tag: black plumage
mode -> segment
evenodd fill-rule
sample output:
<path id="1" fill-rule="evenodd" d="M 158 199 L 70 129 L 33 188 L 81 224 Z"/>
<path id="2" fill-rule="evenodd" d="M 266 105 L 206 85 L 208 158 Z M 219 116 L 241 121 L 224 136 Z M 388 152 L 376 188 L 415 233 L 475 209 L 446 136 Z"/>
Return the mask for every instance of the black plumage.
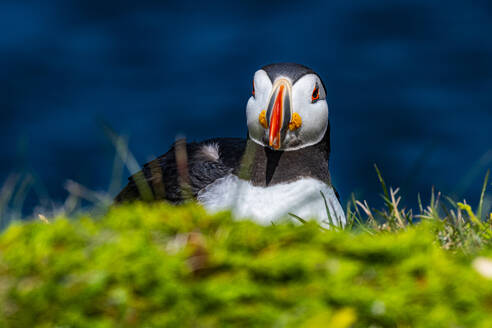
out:
<path id="1" fill-rule="evenodd" d="M 216 138 L 201 142 L 183 143 L 182 150 L 186 149 L 185 158 L 182 163 L 178 160 L 180 147 L 176 142 L 167 153 L 144 165 L 141 171 L 129 178 L 129 183 L 115 198 L 116 202 L 139 200 L 154 200 L 165 199 L 174 203 L 180 203 L 188 196 L 195 197 L 201 189 L 218 179 L 236 171 L 239 166 L 246 144 L 246 140 L 235 138 Z M 217 146 L 219 158 L 217 159 L 205 153 L 203 146 Z M 151 194 L 149 199 L 143 195 L 139 182 L 142 182 L 149 187 Z M 186 172 L 180 172 L 180 164 Z"/>
<path id="2" fill-rule="evenodd" d="M 263 67 L 262 68 L 267 74 L 272 82 L 273 83 L 278 77 L 282 76 L 286 76 L 290 78 L 293 84 L 299 79 L 303 76 L 307 74 L 318 74 L 308 67 L 295 63 L 273 63 L 275 64 L 270 64 Z"/>

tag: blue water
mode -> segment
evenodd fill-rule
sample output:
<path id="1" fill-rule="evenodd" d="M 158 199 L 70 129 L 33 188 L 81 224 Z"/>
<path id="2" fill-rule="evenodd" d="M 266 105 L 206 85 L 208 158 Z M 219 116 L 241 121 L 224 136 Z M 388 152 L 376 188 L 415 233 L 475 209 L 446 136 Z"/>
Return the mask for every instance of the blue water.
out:
<path id="1" fill-rule="evenodd" d="M 373 167 L 376 162 L 390 185 L 401 186 L 410 206 L 415 206 L 417 192 L 427 198 L 433 185 L 447 193 L 458 193 L 476 202 L 486 169 L 492 167 L 492 26 L 490 1 L 456 1 L 436 2 L 420 0 L 374 1 L 289 1 L 223 2 L 105 1 L 4 1 L 0 2 L 0 144 L 2 148 L 0 166 L 0 184 L 11 172 L 32 172 L 36 177 L 37 193 L 59 202 L 66 198 L 63 182 L 72 179 L 91 189 L 107 191 L 113 168 L 114 149 L 101 127 L 103 122 L 129 138 L 129 147 L 140 163 L 164 153 L 178 134 L 197 140 L 218 136 L 246 136 L 245 105 L 250 94 L 252 75 L 260 66 L 273 62 L 290 61 L 308 65 L 318 72 L 326 83 L 332 130 L 332 153 L 331 164 L 333 179 L 344 201 L 352 192 L 377 204 L 380 189 Z M 23 210 L 28 211 L 37 203 L 32 191 Z"/>

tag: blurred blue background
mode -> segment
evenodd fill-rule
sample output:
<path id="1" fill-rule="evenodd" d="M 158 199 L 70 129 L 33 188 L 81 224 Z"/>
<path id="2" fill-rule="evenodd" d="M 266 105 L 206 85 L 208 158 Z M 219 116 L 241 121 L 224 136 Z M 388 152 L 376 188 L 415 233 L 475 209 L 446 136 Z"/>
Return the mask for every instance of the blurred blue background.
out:
<path id="1" fill-rule="evenodd" d="M 67 195 L 63 182 L 70 178 L 93 190 L 108 190 L 116 151 L 99 124 L 105 122 L 120 134 L 129 137 L 129 148 L 141 164 L 165 152 L 178 134 L 197 140 L 218 136 L 246 136 L 245 105 L 250 95 L 253 73 L 264 64 L 287 61 L 305 64 L 319 73 L 327 88 L 332 134 L 331 170 L 335 184 L 345 202 L 352 192 L 378 206 L 380 189 L 372 164 L 377 163 L 389 184 L 401 187 L 410 207 L 416 205 L 417 192 L 428 198 L 432 185 L 446 193 L 464 196 L 471 201 L 477 200 L 485 171 L 492 166 L 492 26 L 490 1 L 456 1 L 436 2 L 423 0 L 347 1 L 192 2 L 138 1 L 0 1 L 0 141 L 1 147 L 0 184 L 13 172 L 30 172 L 36 177 L 23 210 L 28 212 L 43 198 L 62 202 Z"/>

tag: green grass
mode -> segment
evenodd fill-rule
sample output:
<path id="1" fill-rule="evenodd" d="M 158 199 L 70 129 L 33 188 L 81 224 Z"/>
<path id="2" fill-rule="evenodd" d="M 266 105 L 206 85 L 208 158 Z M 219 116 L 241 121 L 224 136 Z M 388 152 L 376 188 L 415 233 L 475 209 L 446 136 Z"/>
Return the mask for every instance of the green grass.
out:
<path id="1" fill-rule="evenodd" d="M 77 218 L 57 217 L 26 223 L 14 223 L 0 235 L 0 327 L 336 327 L 492 327 L 492 263 L 491 220 L 476 221 L 480 210 L 453 203 L 444 211 L 437 196 L 417 216 L 399 209 L 396 190 L 385 191 L 386 209 L 378 212 L 361 203 L 348 211 L 350 224 L 344 229 L 323 230 L 314 222 L 296 223 L 288 220 L 264 227 L 250 221 L 234 221 L 227 212 L 211 216 L 195 204 L 175 207 L 162 203 L 151 205 L 139 203 L 112 208 L 104 215 L 96 218 L 83 215 Z M 365 216 L 369 217 L 367 223 L 359 223 Z"/>
<path id="2" fill-rule="evenodd" d="M 490 171 L 486 173 L 483 183 L 478 204 L 474 212 L 471 206 L 464 200 L 460 202 L 455 201 L 451 198 L 433 190 L 430 201 L 424 206 L 419 195 L 417 211 L 400 207 L 401 198 L 398 194 L 399 188 L 388 188 L 377 166 L 375 168 L 383 191 L 382 198 L 384 202 L 383 210 L 373 209 L 366 203 L 353 198 L 348 202 L 346 212 L 348 224 L 344 229 L 361 229 L 369 233 L 375 234 L 382 231 L 397 231 L 402 230 L 421 222 L 432 222 L 435 227 L 436 239 L 444 249 L 457 250 L 467 253 L 471 253 L 482 248 L 486 245 L 490 245 L 492 241 L 492 214 L 490 205 L 485 202 Z"/>
<path id="3" fill-rule="evenodd" d="M 176 208 L 164 203 L 148 204 L 138 203 L 112 207 L 109 195 L 92 192 L 74 182 L 67 183 L 66 187 L 70 194 L 59 215 L 42 215 L 30 222 L 13 221 L 0 235 L 0 327 L 311 327 L 492 327 L 492 215 L 487 191 L 489 172 L 485 177 L 478 204 L 474 207 L 434 192 L 426 205 L 419 199 L 417 210 L 402 208 L 398 189 L 389 188 L 376 166 L 377 175 L 382 187 L 383 208 L 375 209 L 352 196 L 346 207 L 347 225 L 343 227 L 332 217 L 329 231 L 307 218 L 293 217 L 268 226 L 262 226 L 247 220 L 234 220 L 229 213 L 210 215 L 194 202 Z M 30 181 L 14 176 L 0 191 L 0 225 L 19 217 L 18 212 L 13 216 L 5 204 L 20 202 Z M 78 209 L 81 197 L 95 204 L 84 215 Z"/>

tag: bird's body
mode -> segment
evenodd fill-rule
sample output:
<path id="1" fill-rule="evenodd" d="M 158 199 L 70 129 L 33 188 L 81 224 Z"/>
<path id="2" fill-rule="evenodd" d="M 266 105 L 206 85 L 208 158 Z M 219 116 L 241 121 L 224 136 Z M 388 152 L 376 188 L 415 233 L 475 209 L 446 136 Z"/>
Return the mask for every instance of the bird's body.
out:
<path id="1" fill-rule="evenodd" d="M 291 214 L 306 219 L 316 218 L 322 223 L 345 224 L 345 217 L 336 192 L 332 186 L 329 169 L 330 137 L 327 105 L 324 99 L 318 103 L 321 88 L 325 98 L 324 88 L 318 76 L 311 70 L 303 66 L 294 64 L 273 64 L 265 67 L 255 74 L 253 97 L 248 102 L 247 110 L 249 134 L 247 139 L 217 138 L 198 143 L 177 143 L 167 153 L 144 165 L 142 171 L 130 178 L 129 183 L 116 198 L 117 202 L 144 198 L 140 186 L 142 182 L 149 187 L 150 199 L 164 199 L 178 204 L 188 197 L 195 198 L 211 211 L 230 209 L 236 217 L 248 217 L 263 223 L 268 223 Z M 302 103 L 304 88 L 314 89 L 307 105 Z"/>
<path id="2" fill-rule="evenodd" d="M 180 146 L 176 144 L 165 154 L 143 165 L 140 177 L 137 173 L 129 178 L 129 184 L 115 197 L 116 203 L 130 200 L 145 200 L 139 188 L 139 180 L 142 180 L 150 188 L 151 200 L 163 199 L 176 204 L 180 203 L 188 197 L 196 197 L 201 190 L 218 179 L 237 171 L 246 145 L 246 140 L 235 138 L 216 138 L 197 143 L 197 142 L 182 144 L 186 157 L 182 165 L 186 166 L 186 176 L 180 176 L 180 167 L 179 156 Z"/>

